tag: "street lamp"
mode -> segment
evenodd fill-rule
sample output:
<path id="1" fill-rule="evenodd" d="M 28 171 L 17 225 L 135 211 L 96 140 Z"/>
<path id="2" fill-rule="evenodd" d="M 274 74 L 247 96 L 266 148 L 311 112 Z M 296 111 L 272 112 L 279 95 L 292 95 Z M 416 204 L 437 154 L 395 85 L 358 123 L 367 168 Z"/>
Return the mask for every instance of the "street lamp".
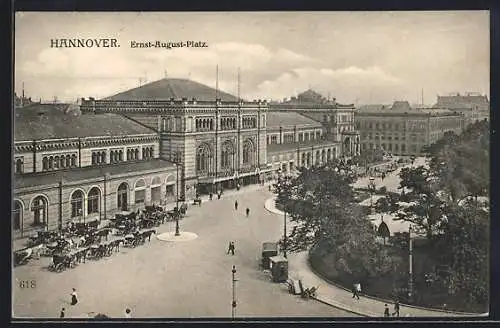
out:
<path id="1" fill-rule="evenodd" d="M 285 209 L 283 209 L 284 215 L 284 219 L 283 242 L 283 255 L 286 259 L 287 257 L 287 213 Z M 279 175 L 278 180 L 278 189 L 281 190 L 281 187 L 285 185 L 281 182 L 283 181 L 281 177 L 281 169 L 278 170 Z"/>
<path id="2" fill-rule="evenodd" d="M 179 203 L 179 164 L 175 163 L 177 164 L 173 164 L 176 166 L 177 179 L 176 186 L 176 212 L 175 214 L 176 218 L 175 222 L 176 222 L 175 232 L 175 236 L 180 236 L 179 227 L 179 218 L 180 214 Z"/>
<path id="3" fill-rule="evenodd" d="M 410 224 L 409 229 L 409 276 L 408 291 L 408 295 L 410 303 L 412 302 L 413 296 L 413 266 L 412 262 L 413 252 L 412 237 L 411 235 L 412 231 L 412 227 Z"/>
<path id="4" fill-rule="evenodd" d="M 236 291 L 235 287 L 237 279 L 235 277 L 236 272 L 235 265 L 233 265 L 232 270 L 232 304 L 231 302 L 232 309 L 232 319 L 233 321 L 235 317 L 236 305 L 237 307 L 236 298 Z"/>
<path id="5" fill-rule="evenodd" d="M 373 194 L 375 190 L 375 186 L 374 177 L 370 177 L 369 179 L 370 181 L 368 186 L 370 191 L 370 206 L 372 209 L 373 205 Z"/>

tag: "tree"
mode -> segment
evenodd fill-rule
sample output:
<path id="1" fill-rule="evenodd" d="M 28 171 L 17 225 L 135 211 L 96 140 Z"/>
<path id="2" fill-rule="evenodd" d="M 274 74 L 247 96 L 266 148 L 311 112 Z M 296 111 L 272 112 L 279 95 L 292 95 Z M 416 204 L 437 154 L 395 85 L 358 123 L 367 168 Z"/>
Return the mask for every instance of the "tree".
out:
<path id="1" fill-rule="evenodd" d="M 429 147 L 430 169 L 433 174 L 438 180 L 440 184 L 439 189 L 445 191 L 449 196 L 451 202 L 457 202 L 465 196 L 470 195 L 475 196 L 489 196 L 489 182 L 490 178 L 489 173 L 489 124 L 486 120 L 470 125 L 462 134 L 458 136 L 453 133 L 447 133 L 439 140 Z"/>
<path id="2" fill-rule="evenodd" d="M 440 231 L 444 219 L 447 219 L 443 210 L 445 203 L 439 196 L 435 187 L 436 183 L 433 179 L 430 170 L 422 166 L 415 168 L 405 168 L 401 170 L 400 177 L 400 188 L 409 189 L 409 192 L 404 195 L 409 204 L 404 206 L 400 206 L 395 219 L 400 220 L 407 221 L 414 224 L 417 232 L 424 232 L 429 239 L 434 235 Z"/>
<path id="3" fill-rule="evenodd" d="M 489 289 L 488 285 L 489 277 L 489 209 L 477 207 L 475 201 L 469 200 L 463 206 L 451 205 L 453 208 L 449 210 L 449 214 L 443 234 L 435 242 L 435 251 L 436 262 L 448 267 L 448 274 L 439 282 L 444 285 L 450 294 L 461 298 L 468 304 L 480 304 L 487 305 Z"/>
<path id="4" fill-rule="evenodd" d="M 344 174 L 339 173 L 333 165 L 314 168 L 303 170 L 298 177 L 283 180 L 276 187 L 278 201 L 289 214 L 293 225 L 291 233 L 287 237 L 287 251 L 299 251 L 306 250 L 313 246 L 325 253 L 334 252 L 337 260 L 335 265 L 340 269 L 351 274 L 356 280 L 379 275 L 392 270 L 392 260 L 382 245 L 376 243 L 376 233 L 373 229 L 372 225 L 361 212 L 360 206 L 354 202 L 352 187 L 349 185 L 350 179 Z"/>

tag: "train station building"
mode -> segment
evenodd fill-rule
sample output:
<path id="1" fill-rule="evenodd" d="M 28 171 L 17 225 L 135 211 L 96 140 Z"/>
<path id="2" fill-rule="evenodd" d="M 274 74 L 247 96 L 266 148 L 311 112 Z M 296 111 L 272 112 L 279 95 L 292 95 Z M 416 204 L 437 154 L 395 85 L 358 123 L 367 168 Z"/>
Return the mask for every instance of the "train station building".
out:
<path id="1" fill-rule="evenodd" d="M 166 78 L 99 100 L 93 98 L 81 99 L 79 105 L 33 103 L 15 109 L 14 138 L 13 225 L 14 237 L 26 236 L 40 230 L 53 230 L 61 228 L 70 221 L 104 220 L 118 212 L 135 210 L 151 204 L 163 205 L 175 203 L 178 194 L 180 199 L 192 199 L 197 195 L 254 183 L 261 183 L 281 172 L 292 172 L 297 167 L 323 164 L 335 158 L 353 156 L 360 153 L 360 140 L 354 124 L 355 106 L 338 104 L 333 100 L 316 99 L 318 95 L 310 90 L 287 102 L 273 103 L 261 100 L 245 101 L 237 97 L 190 80 Z"/>

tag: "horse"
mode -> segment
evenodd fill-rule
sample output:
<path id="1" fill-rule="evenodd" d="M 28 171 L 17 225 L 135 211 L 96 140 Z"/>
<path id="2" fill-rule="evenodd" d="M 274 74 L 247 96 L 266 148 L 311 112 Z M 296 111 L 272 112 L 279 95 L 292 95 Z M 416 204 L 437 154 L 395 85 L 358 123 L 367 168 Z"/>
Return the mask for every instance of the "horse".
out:
<path id="1" fill-rule="evenodd" d="M 145 238 L 148 238 L 148 242 L 150 242 L 151 236 L 152 234 L 156 234 L 156 230 L 154 229 L 149 229 L 151 230 L 147 230 L 142 233 Z"/>

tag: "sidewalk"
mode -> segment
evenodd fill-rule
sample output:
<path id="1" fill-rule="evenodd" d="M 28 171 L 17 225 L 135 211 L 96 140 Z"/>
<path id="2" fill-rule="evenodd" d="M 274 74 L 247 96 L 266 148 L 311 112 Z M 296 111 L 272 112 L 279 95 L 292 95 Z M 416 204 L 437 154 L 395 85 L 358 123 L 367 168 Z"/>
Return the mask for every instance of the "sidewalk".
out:
<path id="1" fill-rule="evenodd" d="M 351 291 L 347 290 L 342 287 L 328 282 L 313 272 L 308 262 L 308 251 L 288 254 L 289 270 L 289 277 L 297 280 L 301 279 L 305 288 L 315 287 L 319 287 L 315 299 L 321 302 L 362 316 L 371 317 L 383 317 L 384 305 L 388 304 L 390 311 L 393 312 L 393 302 L 387 301 L 371 297 L 361 296 L 359 300 L 353 299 Z M 400 317 L 468 317 L 483 316 L 480 314 L 473 314 L 452 312 L 409 306 L 402 304 L 400 306 Z M 269 211 L 276 214 L 283 214 L 283 212 L 275 208 L 274 203 L 274 198 L 269 198 L 265 203 L 265 208 Z"/>

